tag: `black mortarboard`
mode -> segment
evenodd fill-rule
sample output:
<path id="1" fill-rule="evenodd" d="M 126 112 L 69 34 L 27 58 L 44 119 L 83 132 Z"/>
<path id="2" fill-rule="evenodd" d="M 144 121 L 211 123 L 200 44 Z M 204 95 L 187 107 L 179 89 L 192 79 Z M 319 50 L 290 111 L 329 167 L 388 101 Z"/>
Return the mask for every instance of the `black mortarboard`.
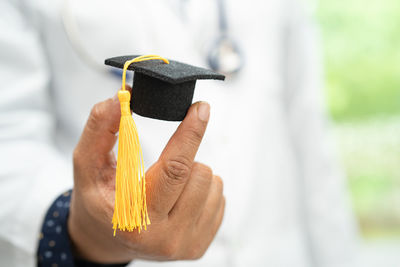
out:
<path id="1" fill-rule="evenodd" d="M 175 61 L 170 60 L 168 65 L 160 60 L 151 60 L 132 63 L 127 70 L 133 70 L 134 74 L 132 90 L 131 107 L 132 111 L 139 115 L 151 118 L 170 121 L 179 121 L 183 120 L 192 102 L 196 80 L 201 79 L 209 79 L 224 80 L 225 76 L 210 70 L 193 66 Z M 105 59 L 105 64 L 122 69 L 125 62 L 138 56 L 121 56 L 112 58 Z"/>

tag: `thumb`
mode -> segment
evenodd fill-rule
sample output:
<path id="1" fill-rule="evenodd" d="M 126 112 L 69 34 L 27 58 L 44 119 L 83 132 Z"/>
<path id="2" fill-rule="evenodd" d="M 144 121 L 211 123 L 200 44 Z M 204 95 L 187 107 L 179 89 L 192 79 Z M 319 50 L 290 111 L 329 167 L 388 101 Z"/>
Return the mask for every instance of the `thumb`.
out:
<path id="1" fill-rule="evenodd" d="M 210 107 L 208 103 L 200 102 L 192 105 L 185 118 L 171 138 L 162 153 L 157 163 L 150 169 L 147 177 L 149 177 L 151 186 L 150 195 L 151 200 L 150 205 L 151 209 L 163 214 L 168 214 L 181 194 L 190 174 L 193 162 L 205 132 L 209 117 Z"/>
<path id="2" fill-rule="evenodd" d="M 107 157 L 112 150 L 117 140 L 117 136 L 116 135 L 119 129 L 120 119 L 121 114 L 120 105 L 117 94 L 112 98 L 110 98 L 102 102 L 95 104 L 91 111 L 79 142 L 75 150 L 85 155 L 89 158 L 106 156 Z"/>

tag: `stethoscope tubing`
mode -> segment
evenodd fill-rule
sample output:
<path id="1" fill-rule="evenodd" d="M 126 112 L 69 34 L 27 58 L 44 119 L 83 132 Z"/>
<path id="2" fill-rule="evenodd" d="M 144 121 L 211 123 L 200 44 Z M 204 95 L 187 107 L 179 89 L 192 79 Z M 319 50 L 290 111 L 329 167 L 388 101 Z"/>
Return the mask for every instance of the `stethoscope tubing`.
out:
<path id="1" fill-rule="evenodd" d="M 218 12 L 218 25 L 219 31 L 218 35 L 212 44 L 207 56 L 207 60 L 209 67 L 215 71 L 223 73 L 228 75 L 238 73 L 243 66 L 244 62 L 244 57 L 239 45 L 229 34 L 229 28 L 226 10 L 226 0 L 216 0 Z M 69 42 L 71 46 L 81 60 L 91 68 L 98 72 L 105 73 L 109 73 L 114 76 L 121 77 L 121 72 L 110 69 L 98 62 L 94 58 L 85 47 L 79 36 L 79 28 L 73 13 L 70 0 L 63 0 L 61 13 L 63 26 Z M 227 73 L 225 73 L 221 68 L 221 61 L 225 56 L 220 54 L 221 46 L 225 43 L 229 43 L 232 49 L 232 53 L 239 58 L 240 63 Z"/>

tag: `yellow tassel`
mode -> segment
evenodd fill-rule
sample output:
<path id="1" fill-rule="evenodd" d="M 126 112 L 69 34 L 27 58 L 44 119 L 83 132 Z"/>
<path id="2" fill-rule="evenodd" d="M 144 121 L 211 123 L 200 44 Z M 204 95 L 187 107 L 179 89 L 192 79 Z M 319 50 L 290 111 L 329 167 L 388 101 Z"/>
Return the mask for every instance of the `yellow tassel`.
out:
<path id="1" fill-rule="evenodd" d="M 139 140 L 137 129 L 130 110 L 130 101 L 131 97 L 129 91 L 125 90 L 126 76 L 126 71 L 130 64 L 136 62 L 159 59 L 169 65 L 169 60 L 156 55 L 141 56 L 125 62 L 122 77 L 122 89 L 118 92 L 118 96 L 121 107 L 121 117 L 119 129 L 119 139 L 115 191 L 115 204 L 112 222 L 115 236 L 117 229 L 124 231 L 134 231 L 136 228 L 140 234 L 141 229 L 147 230 L 147 226 L 151 223 L 147 212 L 146 195 L 145 173 L 143 161 L 143 156 Z"/>

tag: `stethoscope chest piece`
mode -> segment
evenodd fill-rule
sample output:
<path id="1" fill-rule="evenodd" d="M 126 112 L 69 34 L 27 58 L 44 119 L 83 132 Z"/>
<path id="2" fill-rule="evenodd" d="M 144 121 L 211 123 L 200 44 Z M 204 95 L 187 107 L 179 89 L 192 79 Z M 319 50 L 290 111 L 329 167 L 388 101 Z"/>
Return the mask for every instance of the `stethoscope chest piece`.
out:
<path id="1" fill-rule="evenodd" d="M 225 0 L 217 0 L 218 16 L 218 21 L 219 35 L 216 39 L 212 44 L 207 58 L 209 67 L 215 71 L 223 74 L 229 77 L 233 75 L 238 73 L 242 68 L 244 64 L 244 58 L 243 53 L 240 48 L 238 42 L 230 35 L 230 31 L 227 14 L 226 13 L 226 4 Z"/>
<path id="2" fill-rule="evenodd" d="M 230 75 L 235 74 L 239 72 L 243 66 L 244 62 L 243 54 L 235 40 L 231 38 L 226 35 L 223 35 L 215 41 L 210 50 L 208 56 L 208 63 L 210 67 L 215 71 L 229 76 Z"/>

